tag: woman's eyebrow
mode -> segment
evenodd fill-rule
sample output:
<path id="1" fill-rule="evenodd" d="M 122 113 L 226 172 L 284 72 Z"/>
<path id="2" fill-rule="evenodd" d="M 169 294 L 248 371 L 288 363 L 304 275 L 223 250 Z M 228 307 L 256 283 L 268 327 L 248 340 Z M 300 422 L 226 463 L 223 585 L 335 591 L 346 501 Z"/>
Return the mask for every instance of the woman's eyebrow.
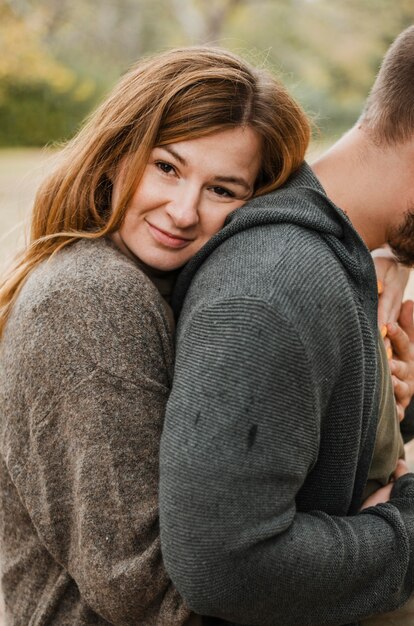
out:
<path id="1" fill-rule="evenodd" d="M 158 147 L 165 150 L 168 152 L 182 164 L 182 165 L 187 166 L 187 161 L 181 155 L 168 145 L 163 145 Z"/>

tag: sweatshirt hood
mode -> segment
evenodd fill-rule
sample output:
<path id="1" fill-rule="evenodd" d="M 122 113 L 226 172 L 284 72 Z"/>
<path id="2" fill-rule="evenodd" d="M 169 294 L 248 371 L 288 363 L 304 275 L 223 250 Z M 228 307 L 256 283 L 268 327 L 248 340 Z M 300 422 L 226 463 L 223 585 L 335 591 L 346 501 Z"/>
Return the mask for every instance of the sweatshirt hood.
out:
<path id="1" fill-rule="evenodd" d="M 332 249 L 357 287 L 373 293 L 376 307 L 376 279 L 374 266 L 368 248 L 355 230 L 346 214 L 329 199 L 319 181 L 308 164 L 304 163 L 288 180 L 284 186 L 273 192 L 253 199 L 229 215 L 224 226 L 186 265 L 181 272 L 177 282 L 172 302 L 175 312 L 178 313 L 193 276 L 214 250 L 231 237 L 243 231 L 265 225 L 286 223 L 293 224 L 318 232 Z"/>

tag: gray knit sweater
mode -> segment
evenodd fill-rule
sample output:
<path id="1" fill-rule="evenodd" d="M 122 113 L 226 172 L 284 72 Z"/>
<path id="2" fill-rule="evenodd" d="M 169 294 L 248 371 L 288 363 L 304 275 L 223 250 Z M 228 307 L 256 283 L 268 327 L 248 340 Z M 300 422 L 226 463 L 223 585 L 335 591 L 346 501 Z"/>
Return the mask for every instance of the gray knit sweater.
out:
<path id="1" fill-rule="evenodd" d="M 77 242 L 40 266 L 30 275 L 19 296 L 0 345 L 0 524 L 2 579 L 8 625 L 113 626 L 179 626 L 187 620 L 189 612 L 170 582 L 162 564 L 158 528 L 158 448 L 165 405 L 170 386 L 173 364 L 172 335 L 161 295 L 140 269 L 106 240 Z"/>
<path id="2" fill-rule="evenodd" d="M 186 297 L 180 319 L 173 389 L 168 404 L 161 449 L 160 521 L 164 562 L 175 584 L 194 611 L 234 623 L 258 626 L 311 626 L 348 624 L 370 614 L 393 610 L 405 601 L 414 588 L 414 475 L 408 475 L 396 483 L 391 502 L 358 513 L 373 451 L 378 413 L 376 278 L 370 254 L 344 214 L 330 202 L 308 166 L 304 165 L 282 190 L 257 199 L 235 212 L 227 225 L 184 270 L 176 290 L 177 311 Z"/>

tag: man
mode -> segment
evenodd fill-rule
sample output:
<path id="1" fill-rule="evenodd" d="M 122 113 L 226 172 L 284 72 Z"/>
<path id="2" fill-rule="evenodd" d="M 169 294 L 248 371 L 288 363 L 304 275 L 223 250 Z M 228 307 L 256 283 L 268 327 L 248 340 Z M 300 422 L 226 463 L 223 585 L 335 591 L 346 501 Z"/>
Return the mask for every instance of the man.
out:
<path id="1" fill-rule="evenodd" d="M 372 468 L 389 463 L 387 483 L 401 454 L 398 430 L 389 391 L 390 377 L 378 337 L 376 278 L 369 251 L 388 242 L 404 263 L 414 263 L 414 31 L 414 26 L 401 34 L 387 54 L 360 122 L 311 168 L 305 164 L 281 190 L 255 200 L 236 212 L 227 226 L 184 271 L 177 289 L 177 305 L 186 297 L 180 320 L 175 380 L 167 414 L 161 454 L 161 535 L 166 566 L 179 591 L 195 612 L 218 617 L 204 623 L 286 626 L 354 624 L 365 617 L 393 610 L 404 604 L 414 590 L 414 476 L 397 469 L 394 483 L 381 488 L 361 511 L 364 500 L 384 481 Z"/>

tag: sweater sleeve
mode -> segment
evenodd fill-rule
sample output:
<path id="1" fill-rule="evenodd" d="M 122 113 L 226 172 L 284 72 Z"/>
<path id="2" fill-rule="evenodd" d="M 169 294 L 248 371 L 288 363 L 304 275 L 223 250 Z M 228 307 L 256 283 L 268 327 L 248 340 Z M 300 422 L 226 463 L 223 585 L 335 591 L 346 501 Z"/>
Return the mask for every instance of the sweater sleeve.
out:
<path id="1" fill-rule="evenodd" d="M 412 590 L 414 507 L 386 504 L 378 512 L 371 509 L 351 517 L 335 517 L 318 510 L 302 514 L 296 510 L 295 498 L 317 459 L 319 440 L 320 411 L 317 384 L 311 377 L 311 367 L 298 333 L 274 308 L 245 297 L 211 304 L 197 311 L 184 331 L 179 345 L 173 389 L 169 400 L 161 447 L 161 478 L 160 501 L 161 539 L 165 563 L 174 583 L 194 611 L 240 624 L 297 626 L 350 623 L 370 614 L 391 610 L 404 602 Z"/>
<path id="2" fill-rule="evenodd" d="M 169 580 L 161 559 L 158 517 L 158 456 L 162 422 L 170 384 L 172 339 L 161 306 L 156 305 L 144 285 L 134 276 L 136 287 L 100 286 L 94 291 L 82 293 L 63 287 L 32 308 L 35 313 L 30 324 L 31 339 L 26 337 L 26 363 L 21 365 L 29 404 L 25 415 L 28 422 L 12 423 L 7 432 L 8 467 L 27 511 L 42 543 L 52 557 L 74 579 L 85 602 L 99 615 L 113 625 L 134 626 L 138 624 L 171 626 L 184 623 L 189 611 Z M 21 325 L 28 325 L 20 314 Z"/>

